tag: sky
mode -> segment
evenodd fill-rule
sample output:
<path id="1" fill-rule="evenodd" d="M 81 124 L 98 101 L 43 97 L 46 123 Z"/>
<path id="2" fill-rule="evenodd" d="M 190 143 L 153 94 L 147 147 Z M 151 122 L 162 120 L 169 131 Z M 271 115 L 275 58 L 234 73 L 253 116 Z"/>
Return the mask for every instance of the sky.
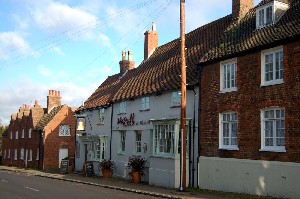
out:
<path id="1" fill-rule="evenodd" d="M 96 89 L 107 77 L 119 73 L 119 64 L 122 52 L 132 50 L 132 55 L 136 67 L 143 61 L 144 33 L 151 28 L 152 21 L 156 21 L 156 27 L 159 37 L 159 46 L 174 40 L 180 36 L 179 21 L 179 10 L 180 0 L 40 0 L 0 0 L 0 109 L 0 120 L 4 125 L 8 125 L 12 114 L 17 113 L 22 104 L 34 105 L 35 100 L 38 100 L 42 107 L 46 107 L 48 90 L 60 90 L 62 98 L 62 104 L 67 104 L 72 107 L 79 107 Z M 191 31 L 201 26 L 232 13 L 232 0 L 186 0 L 186 33 Z M 254 0 L 254 5 L 258 4 L 260 0 Z"/>

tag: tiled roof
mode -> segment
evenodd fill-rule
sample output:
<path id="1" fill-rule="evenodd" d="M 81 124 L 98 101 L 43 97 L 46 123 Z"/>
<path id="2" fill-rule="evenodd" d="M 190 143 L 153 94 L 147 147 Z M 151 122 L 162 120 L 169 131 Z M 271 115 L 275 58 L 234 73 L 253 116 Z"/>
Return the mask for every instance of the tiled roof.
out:
<path id="1" fill-rule="evenodd" d="M 85 102 L 84 106 L 79 108 L 78 110 L 88 109 L 100 106 L 104 106 L 116 101 L 125 100 L 138 97 L 144 95 L 150 95 L 156 93 L 160 93 L 164 91 L 180 89 L 181 83 L 180 72 L 181 74 L 180 57 L 180 40 L 176 39 L 162 46 L 158 47 L 150 57 L 139 65 L 136 69 L 129 70 L 123 78 L 119 79 L 120 74 L 118 74 L 108 77 L 98 88 Z M 191 32 L 186 35 L 186 45 L 187 75 L 187 84 L 192 85 L 196 85 L 198 81 L 196 68 L 196 64 L 207 50 L 211 46 L 203 41 L 208 39 L 211 43 L 218 40 L 220 37 L 232 22 L 232 17 L 230 15 L 201 27 Z"/>
<path id="2" fill-rule="evenodd" d="M 289 38 L 298 37 L 300 32 L 300 0 L 295 0 L 290 3 L 290 7 L 279 21 L 274 25 L 262 29 L 256 30 L 255 8 L 270 2 L 272 0 L 263 0 L 259 5 L 249 11 L 245 17 L 239 22 L 232 20 L 232 14 L 198 28 L 190 33 L 186 34 L 186 48 L 187 70 L 187 84 L 192 86 L 198 84 L 198 80 L 196 66 L 198 63 L 205 62 L 232 56 L 276 42 Z M 85 101 L 85 105 L 77 110 L 89 109 L 108 105 L 113 102 L 135 98 L 140 96 L 160 93 L 166 91 L 176 90 L 180 89 L 181 83 L 180 72 L 181 74 L 180 57 L 180 40 L 177 39 L 157 48 L 151 56 L 136 68 L 128 71 L 123 78 L 119 79 L 120 73 L 107 78 L 89 98 Z M 287 2 L 287 0 L 279 0 L 283 2 Z"/>
<path id="3" fill-rule="evenodd" d="M 300 36 L 300 0 L 294 0 L 290 5 L 290 7 L 279 20 L 276 24 L 265 27 L 266 28 L 256 29 L 256 17 L 255 8 L 250 10 L 246 16 L 239 23 L 232 26 L 220 39 L 215 46 L 212 47 L 205 56 L 200 59 L 200 62 L 205 62 L 226 57 L 230 56 L 234 56 L 240 53 L 250 50 L 258 48 L 275 43 L 279 45 L 285 40 L 295 38 Z M 262 3 L 266 3 L 267 0 L 260 3 L 256 8 L 263 4 Z"/>
<path id="4" fill-rule="evenodd" d="M 41 120 L 40 120 L 36 126 L 36 129 L 43 129 L 55 116 L 61 109 L 64 106 L 56 106 L 58 107 L 54 107 L 50 112 L 50 113 L 44 115 Z"/>

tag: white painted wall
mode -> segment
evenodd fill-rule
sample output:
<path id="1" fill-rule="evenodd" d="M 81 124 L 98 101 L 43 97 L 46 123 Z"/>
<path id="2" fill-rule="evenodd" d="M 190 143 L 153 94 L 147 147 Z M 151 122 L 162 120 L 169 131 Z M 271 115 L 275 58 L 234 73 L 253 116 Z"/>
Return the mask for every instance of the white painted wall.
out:
<path id="1" fill-rule="evenodd" d="M 199 162 L 199 185 L 201 189 L 217 190 L 221 191 L 245 193 L 257 195 L 270 196 L 281 198 L 300 198 L 300 163 L 295 163 L 271 161 L 253 160 L 210 157 L 200 157 Z"/>
<path id="2" fill-rule="evenodd" d="M 153 157 L 152 132 L 153 127 L 151 123 L 146 125 L 142 125 L 136 124 L 132 126 L 124 126 L 121 124 L 117 124 L 117 119 L 120 117 L 125 117 L 129 118 L 131 113 L 135 113 L 135 123 L 142 121 L 165 119 L 180 119 L 180 107 L 170 107 L 171 101 L 171 96 L 172 92 L 168 92 L 157 96 L 150 96 L 150 111 L 140 111 L 141 98 L 135 99 L 132 101 L 126 101 L 126 114 L 119 114 L 119 102 L 113 105 L 114 112 L 113 119 L 112 151 L 112 159 L 115 160 L 117 168 L 114 175 L 120 177 L 129 178 L 128 171 L 125 170 L 125 166 L 129 156 L 133 155 L 141 155 L 149 160 L 149 173 L 143 177 L 143 180 L 151 184 L 161 186 L 172 188 L 179 188 L 179 157 L 173 158 Z M 196 109 L 195 114 L 197 120 L 198 95 L 194 96 L 194 91 L 187 90 L 187 118 L 193 119 L 194 115 L 193 105 L 195 100 Z M 142 130 L 142 144 L 147 144 L 148 151 L 140 154 L 135 154 L 134 134 L 135 130 Z M 126 131 L 126 148 L 125 153 L 119 153 L 120 145 L 120 131 L 124 131 Z M 188 178 L 188 162 L 187 160 L 187 180 Z M 198 89 L 195 89 L 197 94 Z"/>

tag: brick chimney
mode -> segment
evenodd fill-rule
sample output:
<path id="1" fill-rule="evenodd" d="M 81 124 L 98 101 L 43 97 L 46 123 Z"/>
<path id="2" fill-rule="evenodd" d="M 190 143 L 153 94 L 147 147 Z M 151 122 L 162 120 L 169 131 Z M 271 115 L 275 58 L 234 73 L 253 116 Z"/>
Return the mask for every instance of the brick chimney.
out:
<path id="1" fill-rule="evenodd" d="M 126 59 L 126 51 L 123 51 L 122 54 L 122 60 L 119 62 L 120 66 L 120 73 L 124 73 L 128 70 L 130 70 L 134 68 L 135 67 L 135 63 L 132 59 L 132 51 L 128 51 L 128 59 Z"/>
<path id="2" fill-rule="evenodd" d="M 25 112 L 25 106 L 27 105 L 24 104 L 19 108 L 19 112 L 17 114 L 17 118 L 21 119 L 23 116 L 24 110 Z"/>
<path id="3" fill-rule="evenodd" d="M 254 1 L 252 0 L 232 0 L 232 15 L 233 19 L 238 21 L 242 19 L 247 13 L 248 11 L 254 7 Z"/>
<path id="4" fill-rule="evenodd" d="M 149 30 L 144 33 L 145 37 L 144 44 L 144 60 L 146 60 L 154 51 L 158 46 L 158 34 L 156 30 L 156 23 L 154 22 L 152 22 L 152 30 Z"/>
<path id="5" fill-rule="evenodd" d="M 30 114 L 32 118 L 33 126 L 35 127 L 40 120 L 43 116 L 44 114 L 44 110 L 39 103 L 38 100 L 35 100 L 35 102 L 34 107 L 31 108 L 30 113 Z"/>
<path id="6" fill-rule="evenodd" d="M 61 106 L 61 100 L 60 91 L 54 90 L 49 90 L 49 95 L 47 97 L 47 113 L 49 113 L 52 109 L 53 108 L 59 106 Z"/>

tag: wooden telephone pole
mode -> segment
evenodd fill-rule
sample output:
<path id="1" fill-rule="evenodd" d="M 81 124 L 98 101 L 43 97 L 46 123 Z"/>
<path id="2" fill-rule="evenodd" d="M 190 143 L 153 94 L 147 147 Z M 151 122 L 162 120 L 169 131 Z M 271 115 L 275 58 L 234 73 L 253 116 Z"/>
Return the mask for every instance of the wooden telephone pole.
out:
<path id="1" fill-rule="evenodd" d="M 180 155 L 181 159 L 181 182 L 180 191 L 185 191 L 186 189 L 186 68 L 185 47 L 185 0 L 180 0 L 180 38 L 181 44 L 180 42 L 181 56 L 181 107 L 180 127 L 181 131 L 181 151 Z"/>

